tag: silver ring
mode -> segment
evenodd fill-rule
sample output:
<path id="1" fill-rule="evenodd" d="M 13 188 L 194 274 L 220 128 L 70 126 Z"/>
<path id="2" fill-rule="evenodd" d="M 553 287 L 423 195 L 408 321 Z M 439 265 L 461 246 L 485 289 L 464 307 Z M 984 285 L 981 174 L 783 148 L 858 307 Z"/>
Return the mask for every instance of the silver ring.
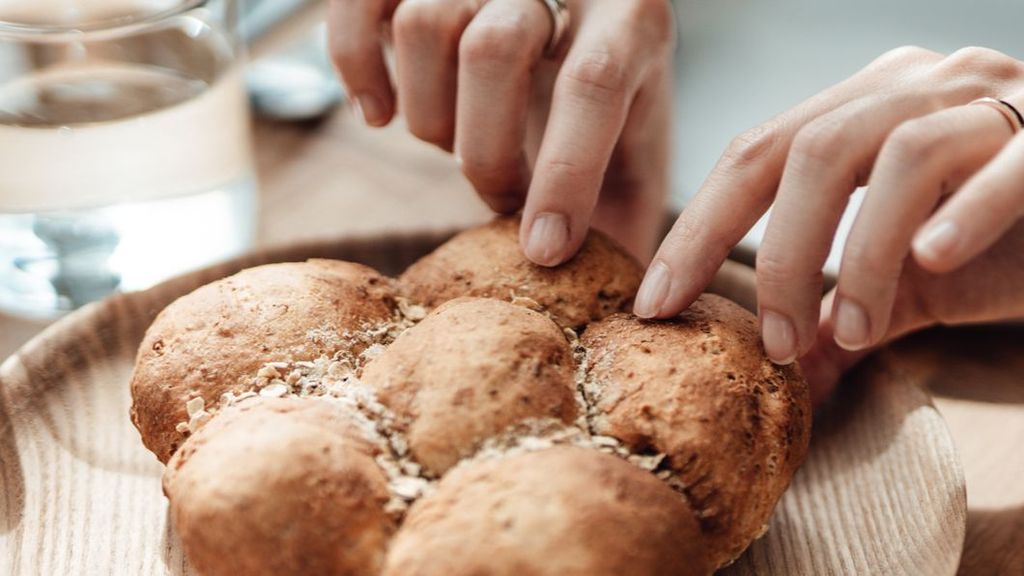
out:
<path id="1" fill-rule="evenodd" d="M 1008 102 L 996 98 L 988 97 L 983 97 L 970 102 L 969 105 L 982 105 L 987 106 L 996 110 L 1002 114 L 1009 124 L 1014 135 L 1024 130 L 1024 117 L 1018 109 Z"/>
<path id="2" fill-rule="evenodd" d="M 548 9 L 551 17 L 552 25 L 552 32 L 545 49 L 544 56 L 548 58 L 554 58 L 558 56 L 561 45 L 568 30 L 571 22 L 569 9 L 566 0 L 540 0 Z"/>

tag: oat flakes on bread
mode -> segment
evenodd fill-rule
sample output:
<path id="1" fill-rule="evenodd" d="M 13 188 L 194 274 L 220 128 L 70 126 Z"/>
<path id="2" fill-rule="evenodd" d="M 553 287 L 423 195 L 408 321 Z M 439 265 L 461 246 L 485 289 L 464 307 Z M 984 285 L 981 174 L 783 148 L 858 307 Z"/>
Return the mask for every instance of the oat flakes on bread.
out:
<path id="1" fill-rule="evenodd" d="M 379 574 L 393 526 L 383 507 L 389 497 L 385 475 L 373 460 L 374 449 L 365 441 L 353 420 L 336 406 L 320 400 L 252 398 L 223 410 L 212 422 L 190 437 L 170 461 L 164 475 L 164 489 L 170 500 L 170 515 L 191 566 L 201 575 L 263 576 L 319 574 L 350 576 Z"/>
<path id="2" fill-rule="evenodd" d="M 408 268 L 399 278 L 399 290 L 411 300 L 432 308 L 459 296 L 475 296 L 509 300 L 518 299 L 534 303 L 563 326 L 579 327 L 615 312 L 628 310 L 644 272 L 638 262 L 614 241 L 598 231 L 591 231 L 577 255 L 556 269 L 535 265 L 522 256 L 519 241 L 519 218 L 503 217 L 482 226 L 463 232 Z"/>
<path id="3" fill-rule="evenodd" d="M 576 417 L 574 370 L 570 347 L 562 330 L 543 314 L 499 300 L 479 298 L 458 298 L 441 305 L 417 325 L 405 331 L 381 354 L 366 365 L 361 381 L 375 390 L 380 401 L 395 414 L 395 429 L 406 436 L 411 454 L 431 475 L 441 475 L 463 458 L 471 456 L 483 441 L 524 420 L 549 418 L 571 423 Z"/>
<path id="4" fill-rule="evenodd" d="M 521 576 L 618 576 L 622 575 L 693 576 L 709 574 L 700 527 L 684 499 L 650 474 L 616 457 L 583 448 L 563 446 L 488 461 L 471 462 L 452 471 L 441 481 L 436 491 L 415 503 L 390 548 L 384 576 Z"/>
<path id="5" fill-rule="evenodd" d="M 595 411 L 594 432 L 618 438 L 635 451 L 663 453 L 701 521 L 714 567 L 719 567 L 733 561 L 755 538 L 761 535 L 775 506 L 808 451 L 810 424 L 808 388 L 795 366 L 780 367 L 770 362 L 763 352 L 754 315 L 727 299 L 705 294 L 678 318 L 670 322 L 652 322 L 617 314 L 587 327 L 580 341 L 590 351 L 586 390 Z"/>
<path id="6" fill-rule="evenodd" d="M 131 416 L 145 444 L 162 462 L 166 462 L 191 430 L 183 426 L 216 405 L 224 392 L 241 392 L 266 362 L 312 360 L 324 354 L 333 354 L 350 344 L 335 337 L 388 321 L 393 315 L 394 297 L 390 281 L 368 267 L 353 263 L 325 260 L 314 260 L 302 263 L 283 263 L 255 267 L 202 287 L 174 301 L 157 316 L 140 345 L 131 382 L 132 403 Z M 351 342 L 351 351 L 357 354 L 365 343 Z M 328 335 L 326 339 L 311 338 L 311 331 Z"/>

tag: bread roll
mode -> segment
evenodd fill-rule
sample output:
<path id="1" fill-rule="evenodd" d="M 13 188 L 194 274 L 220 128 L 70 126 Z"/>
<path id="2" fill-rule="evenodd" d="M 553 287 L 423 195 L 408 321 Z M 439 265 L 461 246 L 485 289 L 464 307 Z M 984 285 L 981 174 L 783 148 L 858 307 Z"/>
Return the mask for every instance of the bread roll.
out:
<path id="1" fill-rule="evenodd" d="M 597 407 L 596 432 L 618 438 L 636 452 L 663 452 L 699 517 L 710 547 L 712 563 L 716 568 L 732 561 L 764 530 L 773 509 L 807 452 L 811 420 L 807 386 L 795 366 L 779 367 L 770 362 L 763 351 L 755 318 L 737 305 L 718 296 L 704 295 L 675 321 L 649 322 L 620 314 L 590 326 L 580 340 L 590 351 L 587 394 Z"/>
<path id="2" fill-rule="evenodd" d="M 516 298 L 534 301 L 539 309 L 547 312 L 562 326 L 579 327 L 590 321 L 602 318 L 611 313 L 628 309 L 642 278 L 642 270 L 638 262 L 621 247 L 600 232 L 591 231 L 579 253 L 567 263 L 555 268 L 538 266 L 525 259 L 519 245 L 519 218 L 498 218 L 489 224 L 460 233 L 432 253 L 411 266 L 400 278 L 400 291 L 412 300 L 428 307 L 434 307 L 459 296 L 480 296 L 508 300 Z"/>
<path id="3" fill-rule="evenodd" d="M 256 398 L 226 409 L 191 437 L 172 458 L 164 475 L 164 486 L 171 503 L 171 518 L 191 565 L 203 576 L 375 575 L 379 573 L 393 525 L 382 509 L 388 498 L 387 480 L 372 458 L 372 451 L 351 419 L 325 400 L 273 399 Z"/>
<path id="4" fill-rule="evenodd" d="M 436 492 L 415 503 L 391 546 L 384 576 L 602 576 L 641 575 L 689 576 L 710 573 L 699 527 L 685 500 L 653 476 L 613 456 L 577 447 L 557 447 L 502 459 L 472 463 L 454 470 L 441 481 Z"/>
<path id="5" fill-rule="evenodd" d="M 553 418 L 569 423 L 577 417 L 572 357 L 565 335 L 551 320 L 541 314 L 522 307 L 492 299 L 462 298 L 445 303 L 417 325 L 401 334 L 385 351 L 366 366 L 361 380 L 376 390 L 379 401 L 394 412 L 398 431 L 406 435 L 411 454 L 432 475 L 441 475 L 461 458 L 472 454 L 482 441 L 517 423 L 530 419 Z"/>
<path id="6" fill-rule="evenodd" d="M 207 285 L 181 297 L 161 312 L 148 330 L 139 349 L 131 384 L 132 400 L 131 417 L 142 436 L 143 442 L 162 462 L 166 462 L 187 435 L 175 428 L 191 419 L 185 404 L 191 400 L 198 409 L 213 407 L 224 392 L 243 390 L 265 362 L 291 360 L 312 360 L 322 354 L 332 354 L 342 348 L 357 353 L 365 344 L 356 339 L 347 342 L 342 336 L 391 319 L 394 300 L 390 281 L 366 266 L 345 262 L 315 260 L 304 263 L 288 263 L 259 266 Z M 311 337 L 311 331 L 319 331 L 320 337 Z"/>

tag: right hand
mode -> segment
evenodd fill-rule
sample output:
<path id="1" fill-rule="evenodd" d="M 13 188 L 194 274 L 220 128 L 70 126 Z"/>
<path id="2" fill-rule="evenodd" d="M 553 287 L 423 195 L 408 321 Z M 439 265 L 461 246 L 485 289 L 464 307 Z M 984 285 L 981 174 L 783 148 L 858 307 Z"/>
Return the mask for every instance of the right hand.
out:
<path id="1" fill-rule="evenodd" d="M 383 126 L 392 119 L 399 102 L 410 133 L 456 154 L 467 177 L 490 208 L 505 214 L 523 209 L 521 241 L 526 256 L 540 265 L 557 265 L 574 256 L 593 221 L 643 261 L 649 259 L 657 240 L 667 187 L 670 95 L 675 24 L 669 0 L 568 0 L 571 24 L 559 51 L 547 59 L 544 52 L 552 32 L 551 15 L 541 0 L 331 0 L 329 17 L 331 54 L 353 100 L 368 125 Z M 383 54 L 382 39 L 389 24 L 394 49 L 395 83 L 393 88 Z"/>
<path id="2" fill-rule="evenodd" d="M 902 48 L 886 54 L 858 73 L 735 140 L 661 246 L 636 297 L 636 314 L 646 317 L 675 316 L 699 295 L 729 252 L 773 202 L 774 206 L 757 259 L 757 286 L 762 335 L 768 356 L 783 365 L 811 352 L 807 365 L 841 347 L 848 351 L 834 358 L 848 361 L 902 333 L 932 324 L 998 320 L 1021 316 L 1024 299 L 1024 243 L 1016 226 L 1024 210 L 1024 132 L 1014 135 L 1018 121 L 1006 106 L 971 104 L 980 97 L 997 97 L 1024 111 L 1024 63 L 990 49 L 966 48 L 948 56 L 918 48 Z M 822 269 L 850 194 L 865 183 L 868 189 L 845 245 L 836 290 L 822 303 Z"/>

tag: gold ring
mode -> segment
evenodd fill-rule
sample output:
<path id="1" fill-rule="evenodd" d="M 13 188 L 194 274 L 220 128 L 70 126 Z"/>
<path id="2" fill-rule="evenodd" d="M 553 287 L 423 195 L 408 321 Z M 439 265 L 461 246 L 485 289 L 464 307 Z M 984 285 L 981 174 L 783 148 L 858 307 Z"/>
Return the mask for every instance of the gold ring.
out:
<path id="1" fill-rule="evenodd" d="M 1007 101 L 991 97 L 983 97 L 970 102 L 969 105 L 984 105 L 994 109 L 1001 113 L 1009 124 L 1014 134 L 1018 133 L 1024 129 L 1024 117 L 1019 110 Z"/>

